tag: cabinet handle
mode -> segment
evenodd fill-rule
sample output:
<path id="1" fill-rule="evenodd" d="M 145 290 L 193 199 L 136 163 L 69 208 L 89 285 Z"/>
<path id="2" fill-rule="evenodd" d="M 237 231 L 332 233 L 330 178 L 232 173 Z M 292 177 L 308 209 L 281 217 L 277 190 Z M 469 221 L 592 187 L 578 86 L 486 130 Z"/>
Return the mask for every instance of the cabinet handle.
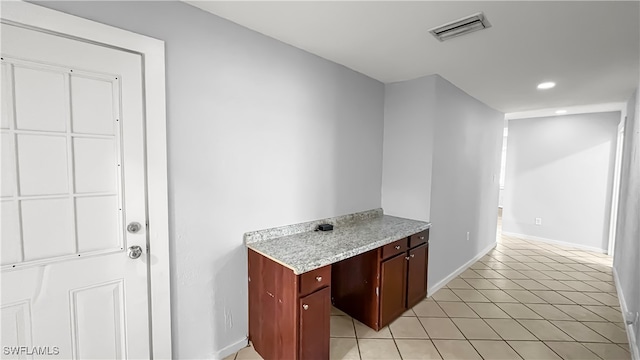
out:
<path id="1" fill-rule="evenodd" d="M 413 258 L 415 257 L 415 254 L 411 254 L 410 257 Z"/>
<path id="2" fill-rule="evenodd" d="M 317 276 L 315 279 L 319 282 L 323 281 L 322 280 L 322 277 L 321 276 Z"/>
<path id="3" fill-rule="evenodd" d="M 424 236 L 420 236 L 420 240 L 424 240 Z"/>
<path id="4" fill-rule="evenodd" d="M 309 309 L 309 305 L 307 304 L 303 304 L 302 306 L 304 310 L 308 310 Z"/>
<path id="5" fill-rule="evenodd" d="M 410 260 L 410 257 L 408 256 L 404 258 L 408 261 Z"/>
<path id="6" fill-rule="evenodd" d="M 401 249 L 400 248 L 400 245 L 396 245 L 395 248 L 397 250 Z"/>

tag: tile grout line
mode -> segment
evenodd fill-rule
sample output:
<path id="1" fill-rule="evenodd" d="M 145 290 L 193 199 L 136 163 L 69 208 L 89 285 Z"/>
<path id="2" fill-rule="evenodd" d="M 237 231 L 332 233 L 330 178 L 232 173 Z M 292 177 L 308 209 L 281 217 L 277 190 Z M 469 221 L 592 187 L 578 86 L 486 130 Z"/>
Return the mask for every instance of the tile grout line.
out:
<path id="1" fill-rule="evenodd" d="M 352 322 L 352 325 L 354 330 L 354 334 L 356 342 L 356 346 L 358 350 L 358 353 L 359 359 L 362 359 L 362 356 L 360 348 L 359 340 L 357 332 L 355 325 L 355 322 L 353 318 L 351 318 Z"/>
<path id="2" fill-rule="evenodd" d="M 419 323 L 427 335 L 428 339 L 431 343 L 438 353 L 441 359 L 444 359 L 444 357 L 440 351 L 431 337 L 431 336 L 420 319 L 420 318 L 414 311 Z M 436 303 L 436 307 L 437 305 L 446 316 L 446 312 Z M 421 301 L 425 301 L 429 297 L 424 297 L 426 298 Z M 413 307 L 411 310 L 413 311 Z"/>

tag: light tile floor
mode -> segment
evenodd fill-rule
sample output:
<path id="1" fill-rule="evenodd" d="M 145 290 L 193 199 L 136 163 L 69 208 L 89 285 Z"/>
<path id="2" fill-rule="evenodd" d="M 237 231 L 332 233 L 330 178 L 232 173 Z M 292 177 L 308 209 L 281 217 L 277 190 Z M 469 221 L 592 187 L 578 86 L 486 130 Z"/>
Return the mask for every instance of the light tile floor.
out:
<path id="1" fill-rule="evenodd" d="M 411 309 L 388 327 L 376 332 L 334 308 L 331 319 L 331 359 L 599 359 L 610 360 L 631 358 L 618 300 L 612 276 L 611 257 L 601 254 L 505 236 L 500 236 L 495 248 L 443 288 Z M 227 359 L 260 359 L 259 355 L 249 346 Z"/>

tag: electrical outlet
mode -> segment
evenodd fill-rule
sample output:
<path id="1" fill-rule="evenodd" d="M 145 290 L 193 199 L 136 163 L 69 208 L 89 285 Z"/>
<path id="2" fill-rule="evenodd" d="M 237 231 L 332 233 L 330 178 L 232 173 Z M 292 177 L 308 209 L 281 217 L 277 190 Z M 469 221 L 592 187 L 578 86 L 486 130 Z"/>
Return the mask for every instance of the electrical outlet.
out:
<path id="1" fill-rule="evenodd" d="M 470 232 L 467 232 L 466 235 L 466 240 L 469 241 L 470 239 Z"/>
<path id="2" fill-rule="evenodd" d="M 540 218 L 535 218 L 535 225 L 540 226 L 542 223 L 542 219 Z"/>

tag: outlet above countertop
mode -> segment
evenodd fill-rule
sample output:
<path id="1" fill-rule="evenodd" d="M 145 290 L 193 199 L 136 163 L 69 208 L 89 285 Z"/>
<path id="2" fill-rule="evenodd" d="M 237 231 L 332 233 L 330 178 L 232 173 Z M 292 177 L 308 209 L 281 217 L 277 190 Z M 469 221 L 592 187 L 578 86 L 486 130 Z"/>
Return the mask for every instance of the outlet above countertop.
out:
<path id="1" fill-rule="evenodd" d="M 432 223 L 384 215 L 381 208 L 370 211 L 294 225 L 245 233 L 245 243 L 248 248 L 293 270 L 294 274 L 300 274 L 355 256 L 417 233 L 430 228 Z M 317 225 L 323 223 L 334 224 L 333 231 L 314 231 Z"/>

